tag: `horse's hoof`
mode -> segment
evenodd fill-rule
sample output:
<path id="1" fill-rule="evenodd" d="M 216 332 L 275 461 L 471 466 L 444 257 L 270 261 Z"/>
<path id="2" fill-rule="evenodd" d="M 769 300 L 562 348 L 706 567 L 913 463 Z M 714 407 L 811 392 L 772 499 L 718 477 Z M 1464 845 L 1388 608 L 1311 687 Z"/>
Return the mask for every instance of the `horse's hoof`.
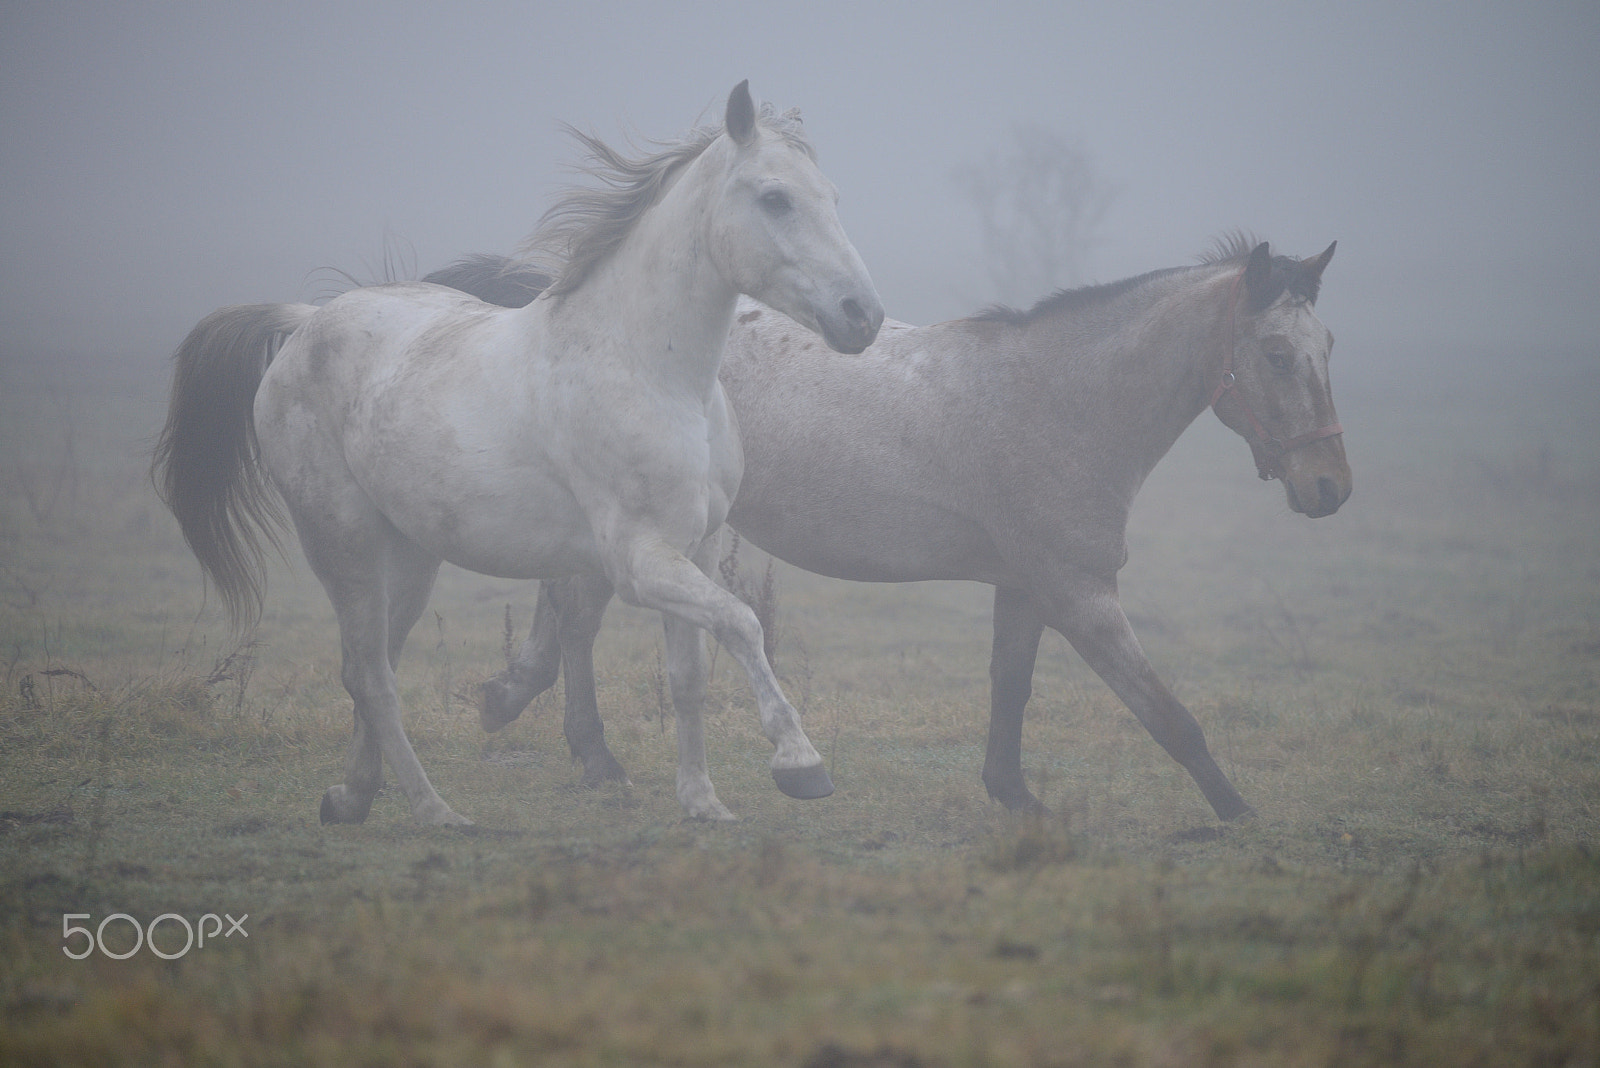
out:
<path id="1" fill-rule="evenodd" d="M 369 813 L 371 804 L 370 798 L 364 804 L 343 785 L 337 785 L 328 789 L 322 798 L 319 810 L 319 819 L 322 824 L 358 824 L 364 822 Z"/>
<path id="2" fill-rule="evenodd" d="M 820 764 L 814 766 L 788 769 L 772 768 L 772 775 L 780 791 L 793 798 L 806 800 L 823 798 L 831 795 L 835 790 L 826 768 Z"/>
<path id="3" fill-rule="evenodd" d="M 427 802 L 413 810 L 413 816 L 419 825 L 434 827 L 463 827 L 473 825 L 471 820 L 457 813 L 441 800 Z"/>
<path id="4" fill-rule="evenodd" d="M 1051 810 L 1029 792 L 1020 797 L 994 798 L 1000 801 L 1009 812 L 1032 817 L 1048 817 L 1052 815 Z"/>
<path id="5" fill-rule="evenodd" d="M 692 819 L 719 822 L 733 822 L 738 818 L 721 803 L 708 779 L 701 778 L 680 783 L 677 789 L 677 798 L 687 816 Z"/>
<path id="6" fill-rule="evenodd" d="M 515 706 L 510 690 L 510 684 L 502 677 L 495 677 L 480 685 L 480 724 L 487 733 L 495 733 L 520 717 L 522 709 Z"/>
<path id="7" fill-rule="evenodd" d="M 620 763 L 608 751 L 582 760 L 584 769 L 580 782 L 584 788 L 597 788 L 607 784 L 614 783 L 630 788 L 633 784 Z"/>
<path id="8" fill-rule="evenodd" d="M 1037 799 L 1019 779 L 1015 782 L 994 786 L 985 785 L 990 798 L 1002 804 L 1008 811 L 1033 816 L 1051 816 L 1050 809 Z"/>
<path id="9" fill-rule="evenodd" d="M 738 817 L 719 802 L 714 801 L 710 804 L 687 812 L 690 818 L 698 821 L 711 822 L 738 822 Z"/>

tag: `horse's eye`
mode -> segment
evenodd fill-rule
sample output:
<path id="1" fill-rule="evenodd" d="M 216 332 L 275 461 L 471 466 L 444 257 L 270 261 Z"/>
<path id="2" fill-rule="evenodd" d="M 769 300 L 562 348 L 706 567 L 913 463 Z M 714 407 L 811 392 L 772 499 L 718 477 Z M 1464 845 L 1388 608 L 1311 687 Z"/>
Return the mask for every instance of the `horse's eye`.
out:
<path id="1" fill-rule="evenodd" d="M 1273 369 L 1278 372 L 1286 372 L 1292 369 L 1294 361 L 1292 355 L 1284 352 L 1268 351 L 1266 358 Z"/>
<path id="2" fill-rule="evenodd" d="M 764 193 L 759 197 L 759 202 L 763 210 L 774 216 L 785 214 L 792 209 L 792 203 L 788 195 L 783 191 L 773 190 Z"/>

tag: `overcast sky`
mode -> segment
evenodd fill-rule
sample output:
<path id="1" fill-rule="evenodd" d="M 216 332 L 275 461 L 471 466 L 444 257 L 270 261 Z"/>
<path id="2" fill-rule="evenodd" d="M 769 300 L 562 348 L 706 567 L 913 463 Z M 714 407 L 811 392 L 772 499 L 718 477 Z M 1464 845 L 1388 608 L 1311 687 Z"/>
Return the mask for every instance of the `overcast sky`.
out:
<path id="1" fill-rule="evenodd" d="M 1600 3 L 1565 3 L 1046 3 L 643 2 L 93 3 L 0 0 L 0 360 L 64 353 L 145 362 L 169 353 L 197 319 L 221 304 L 315 297 L 319 266 L 361 272 L 381 259 L 386 234 L 412 248 L 421 273 L 469 250 L 511 252 L 561 185 L 573 150 L 557 129 L 565 121 L 610 137 L 672 135 L 719 114 L 729 88 L 747 77 L 757 98 L 801 109 L 824 170 L 841 189 L 843 221 L 872 271 L 891 316 L 921 323 L 968 313 L 991 298 L 977 267 L 977 224 L 951 173 L 995 150 L 1015 122 L 1042 124 L 1079 143 L 1119 192 L 1086 267 L 1099 282 L 1192 260 L 1221 231 L 1241 226 L 1300 256 L 1340 240 L 1319 307 L 1355 365 L 1439 355 L 1576 351 L 1590 344 L 1600 286 Z"/>

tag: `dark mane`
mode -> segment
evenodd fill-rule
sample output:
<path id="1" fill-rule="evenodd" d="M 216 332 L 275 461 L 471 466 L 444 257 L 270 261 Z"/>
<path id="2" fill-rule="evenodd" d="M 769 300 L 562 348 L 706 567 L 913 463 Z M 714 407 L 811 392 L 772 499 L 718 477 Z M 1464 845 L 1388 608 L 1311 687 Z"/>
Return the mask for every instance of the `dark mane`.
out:
<path id="1" fill-rule="evenodd" d="M 552 282 L 549 274 L 529 262 L 491 254 L 471 254 L 425 276 L 421 281 L 446 286 L 470 294 L 485 302 L 511 308 L 521 308 L 532 302 Z"/>
<path id="2" fill-rule="evenodd" d="M 1198 262 L 1202 265 L 1213 265 L 1233 263 L 1243 264 L 1247 261 L 1256 247 L 1262 243 L 1261 239 L 1249 231 L 1243 229 L 1235 228 L 1217 236 L 1205 252 L 1198 257 Z"/>
<path id="3" fill-rule="evenodd" d="M 1314 305 L 1320 288 L 1320 272 L 1307 271 L 1302 261 L 1290 256 L 1274 255 L 1270 257 L 1270 270 L 1265 285 L 1253 291 L 1249 310 L 1259 312 L 1270 306 L 1286 292 L 1296 301 Z M 1262 241 L 1247 231 L 1236 229 L 1219 236 L 1199 261 L 1203 265 L 1245 264 Z"/>
<path id="4" fill-rule="evenodd" d="M 1023 310 L 1003 305 L 993 305 L 970 317 L 976 321 L 1001 323 L 1016 326 L 1025 325 L 1052 314 L 1075 311 L 1109 301 L 1143 286 L 1154 279 L 1185 270 L 1185 267 L 1161 269 L 1114 282 L 1061 290 L 1042 299 L 1029 309 Z"/>
<path id="5" fill-rule="evenodd" d="M 1114 282 L 1060 290 L 1025 310 L 1003 305 L 991 305 L 972 316 L 972 320 L 1022 326 L 1054 314 L 1075 312 L 1112 300 L 1160 278 L 1191 269 L 1177 267 L 1160 269 Z M 1320 273 L 1306 270 L 1302 261 L 1289 256 L 1273 255 L 1270 259 L 1270 271 L 1265 286 L 1252 291 L 1251 311 L 1259 312 L 1268 307 L 1286 292 L 1296 301 L 1314 305 L 1320 286 Z M 1233 230 L 1219 236 L 1208 250 L 1198 258 L 1199 266 L 1244 266 L 1262 241 L 1247 231 Z"/>

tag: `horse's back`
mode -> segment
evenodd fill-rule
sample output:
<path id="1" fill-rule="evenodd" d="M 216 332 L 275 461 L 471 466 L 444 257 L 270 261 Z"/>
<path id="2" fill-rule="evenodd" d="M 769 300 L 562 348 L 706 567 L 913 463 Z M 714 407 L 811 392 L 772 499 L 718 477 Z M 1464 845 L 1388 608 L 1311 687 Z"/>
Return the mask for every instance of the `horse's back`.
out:
<path id="1" fill-rule="evenodd" d="M 727 521 L 740 533 L 765 550 L 806 569 L 837 577 L 873 581 L 998 577 L 1001 564 L 987 532 L 963 440 L 972 410 L 960 403 L 962 369 L 955 367 L 944 330 L 885 321 L 874 345 L 855 357 L 830 352 L 781 314 L 749 302 L 741 304 L 724 361 L 722 379 L 737 416 L 745 459 L 744 478 Z"/>
<path id="2" fill-rule="evenodd" d="M 406 282 L 353 289 L 337 297 L 319 309 L 286 344 L 273 365 L 285 385 L 291 369 L 295 379 L 321 388 L 340 378 L 369 373 L 388 374 L 386 367 L 398 367 L 409 361 L 424 361 L 449 350 L 448 338 L 479 330 L 507 311 L 451 289 L 427 283 Z"/>
<path id="3" fill-rule="evenodd" d="M 496 346 L 495 318 L 508 313 L 442 287 L 417 283 L 400 283 L 352 290 L 319 309 L 283 344 L 263 378 L 255 406 L 257 430 L 265 445 L 276 438 L 338 437 L 343 451 L 368 445 L 401 448 L 450 418 L 461 397 L 496 395 L 484 380 L 494 374 L 484 363 Z"/>
<path id="4" fill-rule="evenodd" d="M 283 346 L 257 393 L 255 415 L 263 462 L 297 517 L 320 512 L 345 516 L 354 524 L 377 514 L 418 547 L 471 570 L 508 577 L 533 577 L 540 569 L 575 570 L 592 565 L 592 533 L 565 487 L 556 428 L 538 420 L 529 370 L 538 358 L 513 314 L 444 287 L 416 282 L 353 290 L 324 306 Z"/>

